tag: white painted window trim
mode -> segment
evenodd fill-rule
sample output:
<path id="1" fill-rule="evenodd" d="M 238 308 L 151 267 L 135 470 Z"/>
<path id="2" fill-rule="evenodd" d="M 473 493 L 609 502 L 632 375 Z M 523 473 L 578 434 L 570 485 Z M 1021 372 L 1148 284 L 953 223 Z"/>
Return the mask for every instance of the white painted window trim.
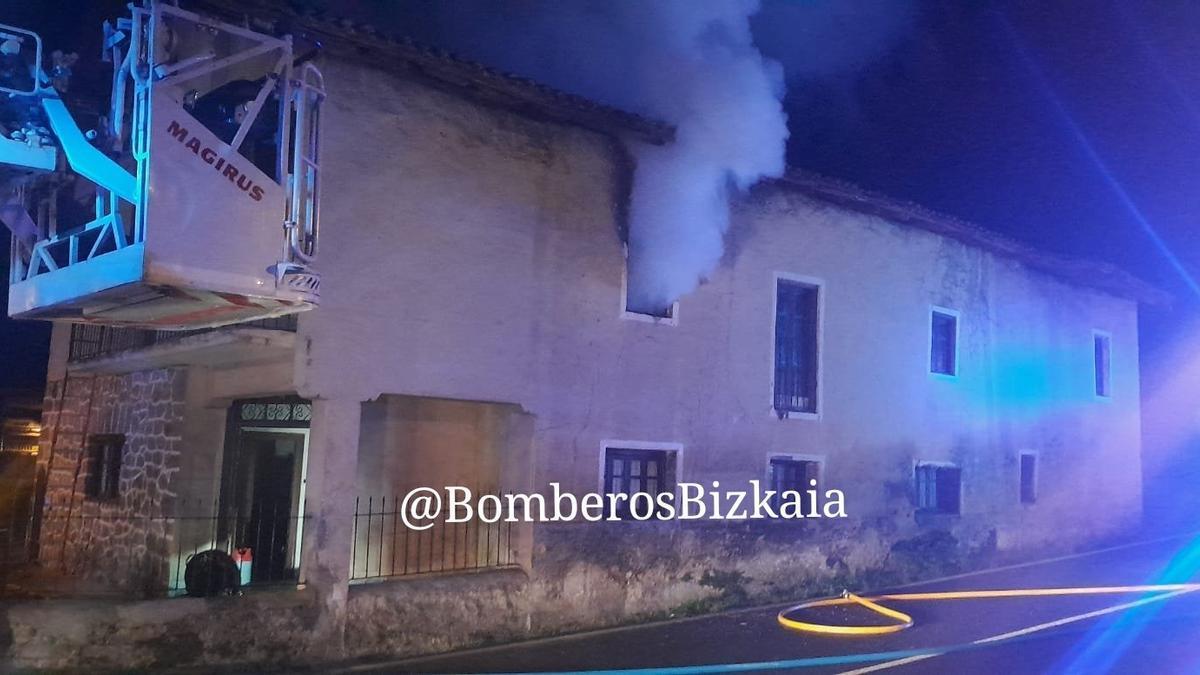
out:
<path id="1" fill-rule="evenodd" d="M 641 313 L 629 310 L 627 306 L 628 296 L 628 247 L 626 244 L 623 248 L 623 256 L 621 276 L 619 319 L 635 321 L 660 325 L 677 326 L 679 315 L 679 301 L 675 301 L 670 308 L 670 317 L 660 317 Z"/>
<path id="2" fill-rule="evenodd" d="M 824 400 L 825 348 L 826 300 L 827 282 L 822 278 L 781 271 L 775 271 L 772 276 L 770 289 L 771 299 L 768 360 L 769 391 L 768 412 L 773 419 L 780 419 L 775 407 L 775 355 L 778 285 L 780 280 L 796 282 L 816 287 L 818 296 L 816 405 L 815 413 L 790 411 L 781 419 L 817 421 L 821 420 L 824 412 Z"/>
<path id="3" fill-rule="evenodd" d="M 957 380 L 961 372 L 960 351 L 960 338 L 962 317 L 961 311 L 937 305 L 930 305 L 927 317 L 927 348 L 925 368 L 931 377 L 947 380 Z M 933 344 L 933 317 L 935 313 L 954 317 L 954 353 L 953 358 L 954 372 L 950 374 L 934 372 L 932 368 Z"/>
<path id="4" fill-rule="evenodd" d="M 673 452 L 675 464 L 675 479 L 672 488 L 677 500 L 679 497 L 678 486 L 683 480 L 683 453 L 684 447 L 682 443 L 670 442 L 635 440 L 623 440 L 607 439 L 602 441 L 599 455 L 597 493 L 604 494 L 605 487 L 604 482 L 607 450 L 612 449 L 659 450 Z"/>
<path id="5" fill-rule="evenodd" d="M 1107 402 L 1111 402 L 1113 398 L 1113 352 L 1114 340 L 1111 332 L 1100 329 L 1093 329 L 1091 333 L 1090 348 L 1090 359 L 1092 366 L 1091 371 L 1092 375 L 1089 386 L 1094 400 Z M 1106 374 L 1106 394 L 1097 394 L 1096 389 L 1097 364 L 1095 357 L 1095 345 L 1097 336 L 1105 338 L 1107 347 L 1108 370 Z"/>
<path id="6" fill-rule="evenodd" d="M 916 471 L 918 467 L 925 466 L 953 468 L 959 469 L 959 511 L 956 513 L 950 513 L 932 512 L 928 515 L 947 516 L 962 516 L 966 511 L 966 483 L 964 479 L 965 472 L 960 464 L 951 461 L 937 460 L 914 460 L 912 464 L 911 478 L 914 494 L 916 489 Z"/>
<path id="7" fill-rule="evenodd" d="M 1020 504 L 1025 507 L 1032 507 L 1036 505 L 1040 496 L 1040 482 L 1041 464 L 1040 453 L 1035 450 L 1021 450 L 1018 454 L 1018 470 L 1017 474 L 1018 486 L 1018 499 Z M 1034 458 L 1033 484 L 1033 501 L 1029 502 L 1025 502 L 1022 498 L 1021 491 L 1021 461 L 1024 456 L 1030 456 Z"/>

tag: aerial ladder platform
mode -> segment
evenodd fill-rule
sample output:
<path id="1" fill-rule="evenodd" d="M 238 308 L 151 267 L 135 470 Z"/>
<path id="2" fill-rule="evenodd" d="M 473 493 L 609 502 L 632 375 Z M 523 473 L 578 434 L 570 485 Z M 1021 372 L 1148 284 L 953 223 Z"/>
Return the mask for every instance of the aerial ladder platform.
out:
<path id="1" fill-rule="evenodd" d="M 0 24 L 0 220 L 11 232 L 8 310 L 11 317 L 181 330 L 226 325 L 304 311 L 318 306 L 320 277 L 315 267 L 318 249 L 320 172 L 319 149 L 320 110 L 326 94 L 320 72 L 309 60 L 314 52 L 297 57 L 291 36 L 273 36 L 203 16 L 167 3 L 149 0 L 130 7 L 131 15 L 104 26 L 104 50 L 113 67 L 109 105 L 92 128 L 83 128 L 63 98 L 72 57 L 45 53 L 41 39 L 31 31 Z"/>

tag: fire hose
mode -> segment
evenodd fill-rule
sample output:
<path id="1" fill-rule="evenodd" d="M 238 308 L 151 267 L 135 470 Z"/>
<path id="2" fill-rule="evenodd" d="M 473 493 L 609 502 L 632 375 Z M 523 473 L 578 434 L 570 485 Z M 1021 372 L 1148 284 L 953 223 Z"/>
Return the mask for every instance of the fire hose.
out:
<path id="1" fill-rule="evenodd" d="M 866 636 L 896 633 L 915 625 L 912 616 L 881 604 L 885 601 L 933 601 L 937 600 L 1147 594 L 1135 600 L 962 643 L 929 647 L 805 657 L 792 659 L 679 666 L 560 671 L 577 675 L 719 675 L 752 671 L 773 671 L 817 667 L 863 666 L 857 670 L 843 671 L 843 675 L 860 675 L 948 654 L 983 648 L 997 643 L 1028 639 L 1040 631 L 1163 601 L 1200 590 L 1200 583 L 1175 583 L 1169 584 L 988 590 L 883 594 L 865 597 L 846 592 L 840 596 L 807 601 L 790 607 L 778 613 L 778 624 L 789 630 L 811 633 Z M 850 604 L 857 605 L 894 621 L 884 625 L 841 625 L 802 620 L 796 616 L 804 610 Z"/>
<path id="2" fill-rule="evenodd" d="M 913 627 L 914 622 L 911 615 L 883 605 L 878 601 L 923 601 L 1028 597 L 1101 595 L 1109 594 L 1162 593 L 1162 598 L 1200 590 L 1200 583 L 1143 585 L 985 590 L 888 594 L 864 597 L 845 591 L 839 596 L 808 601 L 785 609 L 776 616 L 779 624 L 785 628 L 800 632 L 858 636 L 891 634 Z M 860 606 L 893 621 L 891 623 L 860 625 L 843 625 L 801 620 L 795 616 L 805 610 L 851 604 Z"/>

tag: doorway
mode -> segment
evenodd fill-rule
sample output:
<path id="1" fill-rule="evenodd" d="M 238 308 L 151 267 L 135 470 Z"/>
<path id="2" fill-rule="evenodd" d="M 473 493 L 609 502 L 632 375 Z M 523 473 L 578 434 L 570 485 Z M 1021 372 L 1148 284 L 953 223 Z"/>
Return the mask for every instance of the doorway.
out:
<path id="1" fill-rule="evenodd" d="M 227 437 L 221 503 L 223 539 L 229 542 L 231 554 L 238 551 L 248 554 L 250 559 L 248 582 L 259 583 L 297 580 L 303 534 L 306 470 L 311 404 L 300 399 L 236 401 L 230 415 L 231 422 Z"/>

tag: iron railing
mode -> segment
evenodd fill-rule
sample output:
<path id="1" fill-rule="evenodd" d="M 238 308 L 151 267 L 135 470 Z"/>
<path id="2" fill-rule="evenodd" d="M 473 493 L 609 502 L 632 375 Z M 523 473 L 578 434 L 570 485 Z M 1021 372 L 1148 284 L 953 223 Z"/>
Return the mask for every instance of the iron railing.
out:
<path id="1" fill-rule="evenodd" d="M 351 558 L 351 580 L 360 580 L 444 572 L 455 572 L 512 566 L 518 563 L 513 547 L 513 522 L 500 518 L 499 507 L 491 508 L 484 506 L 470 519 L 463 522 L 450 522 L 444 518 L 437 519 L 425 529 L 411 529 L 404 524 L 401 501 L 397 498 L 360 498 L 355 503 L 353 545 Z"/>
<path id="2" fill-rule="evenodd" d="M 122 352 L 146 348 L 155 345 L 173 342 L 195 335 L 220 330 L 250 328 L 296 332 L 298 315 L 290 314 L 226 326 L 182 331 L 153 330 L 85 324 L 72 324 L 69 358 L 73 362 L 81 362 Z"/>
<path id="3" fill-rule="evenodd" d="M 817 409 L 818 381 L 818 326 L 820 310 L 819 299 L 820 289 L 816 286 L 779 278 L 777 285 L 775 324 L 774 373 L 774 410 L 781 419 L 793 412 L 804 413 L 815 413 Z"/>
<path id="4" fill-rule="evenodd" d="M 73 506 L 57 505 L 37 515 L 27 500 L 9 503 L 0 526 L 0 598 L 90 594 L 144 598 L 181 596 L 202 586 L 228 591 L 272 585 L 286 585 L 301 582 L 301 546 L 305 530 L 312 527 L 311 516 L 292 513 L 285 503 L 248 512 L 211 515 L 200 502 L 177 504 L 173 514 L 137 514 L 125 512 L 120 505 L 88 500 Z M 511 567 L 518 564 L 513 538 L 514 522 L 500 518 L 499 507 L 485 508 L 468 521 L 453 523 L 441 518 L 423 531 L 405 527 L 397 498 L 367 498 L 355 500 L 350 578 L 354 581 L 435 573 Z M 228 571 L 236 568 L 237 582 L 213 581 L 221 568 L 198 564 L 201 557 L 218 558 Z"/>

